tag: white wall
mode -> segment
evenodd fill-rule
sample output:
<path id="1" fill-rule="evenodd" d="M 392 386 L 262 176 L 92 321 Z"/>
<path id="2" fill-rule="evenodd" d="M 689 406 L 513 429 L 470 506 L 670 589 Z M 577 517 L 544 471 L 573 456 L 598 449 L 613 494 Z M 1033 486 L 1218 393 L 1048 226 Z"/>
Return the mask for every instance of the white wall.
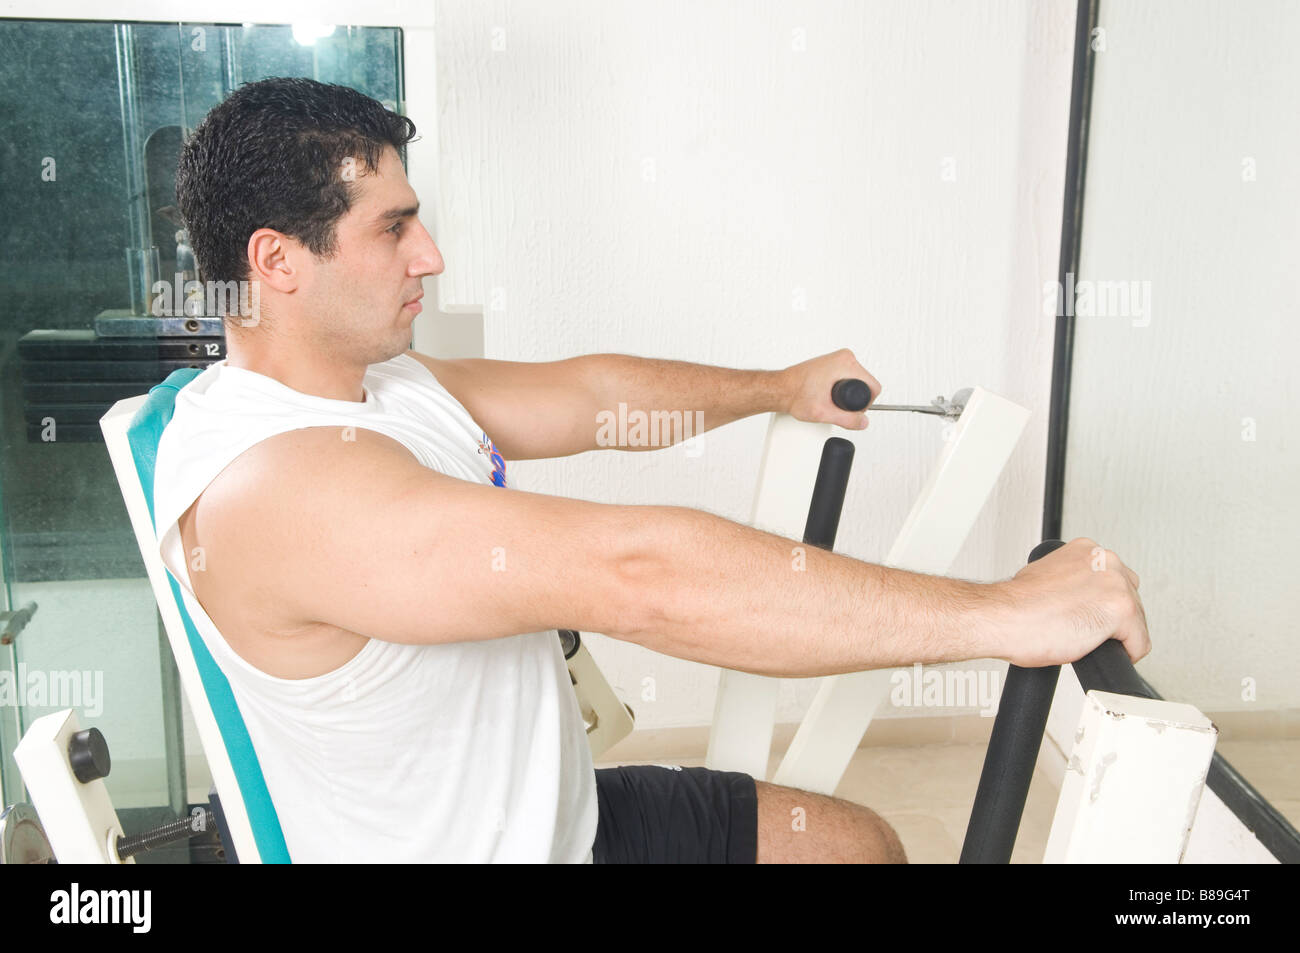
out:
<path id="1" fill-rule="evenodd" d="M 1296 278 L 1300 249 L 1300 70 L 1293 47 L 1300 32 L 1300 6 L 1292 2 L 1254 2 L 1247 8 L 1222 0 L 1106 0 L 1101 11 L 1107 48 L 1097 58 L 1080 274 L 1088 280 L 1150 282 L 1149 314 L 1078 318 L 1064 523 L 1067 533 L 1095 535 L 1138 570 L 1154 645 L 1140 669 L 1165 695 L 1210 711 L 1300 708 L 1300 646 L 1295 619 L 1296 540 L 1300 534 L 1300 508 L 1294 491 L 1300 451 L 1295 439 L 1300 393 L 1293 364 L 1300 347 Z M 1242 692 L 1246 679 L 1255 681 L 1254 701 Z"/>
<path id="2" fill-rule="evenodd" d="M 1053 324 L 1041 314 L 1041 285 L 1055 278 L 1069 99 L 1074 3 L 820 2 L 548 2 L 544 4 L 443 0 L 436 5 L 441 153 L 438 235 L 448 270 L 436 282 L 443 306 L 484 306 L 486 357 L 539 362 L 592 352 L 618 352 L 736 367 L 779 368 L 842 346 L 851 347 L 896 402 L 920 402 L 977 383 L 1031 408 L 1035 414 L 999 488 L 954 569 L 955 575 L 988 581 L 1015 573 L 1038 540 Z M 766 419 L 760 415 L 707 435 L 705 454 L 691 459 L 679 448 L 643 453 L 611 451 L 510 465 L 515 487 L 608 502 L 689 505 L 743 522 L 749 515 Z M 861 559 L 882 559 L 941 447 L 941 427 L 929 417 L 881 413 L 856 441 L 859 452 L 836 548 Z M 592 652 L 645 728 L 708 723 L 712 716 L 717 670 L 593 637 Z M 797 721 L 812 695 L 810 683 L 789 683 L 778 718 Z M 641 698 L 645 677 L 655 678 L 655 702 Z"/>

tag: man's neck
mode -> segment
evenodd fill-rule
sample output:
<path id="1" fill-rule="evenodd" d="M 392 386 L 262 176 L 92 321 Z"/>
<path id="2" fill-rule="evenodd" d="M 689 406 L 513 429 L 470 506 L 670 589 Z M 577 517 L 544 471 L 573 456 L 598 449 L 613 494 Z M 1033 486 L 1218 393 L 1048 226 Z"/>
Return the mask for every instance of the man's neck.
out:
<path id="1" fill-rule="evenodd" d="M 365 398 L 363 385 L 366 367 L 349 367 L 336 361 L 328 361 L 305 350 L 293 354 L 283 347 L 274 351 L 264 347 L 252 347 L 237 334 L 227 333 L 227 365 L 247 370 L 274 379 L 297 392 L 330 399 L 361 403 Z"/>

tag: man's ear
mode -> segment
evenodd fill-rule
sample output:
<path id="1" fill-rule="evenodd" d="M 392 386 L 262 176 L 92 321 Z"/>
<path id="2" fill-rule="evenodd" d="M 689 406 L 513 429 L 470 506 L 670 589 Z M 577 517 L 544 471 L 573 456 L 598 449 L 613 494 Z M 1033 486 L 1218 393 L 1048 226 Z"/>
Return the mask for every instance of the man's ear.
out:
<path id="1" fill-rule="evenodd" d="M 297 289 L 302 277 L 295 264 L 298 255 L 306 251 L 299 243 L 280 232 L 267 228 L 256 230 L 250 237 L 247 248 L 250 276 L 252 280 L 261 282 L 280 293 L 290 293 Z"/>

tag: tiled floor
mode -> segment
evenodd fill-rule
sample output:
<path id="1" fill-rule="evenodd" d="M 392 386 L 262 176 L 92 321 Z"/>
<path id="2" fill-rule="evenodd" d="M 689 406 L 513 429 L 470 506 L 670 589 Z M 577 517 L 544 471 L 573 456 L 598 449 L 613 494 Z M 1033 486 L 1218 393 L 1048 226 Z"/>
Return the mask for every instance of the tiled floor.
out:
<path id="1" fill-rule="evenodd" d="M 870 806 L 895 827 L 912 863 L 954 863 L 958 860 L 985 755 L 985 745 L 930 745 L 911 747 L 860 747 L 835 793 L 840 797 Z M 1042 858 L 1057 799 L 1057 791 L 1041 771 L 1035 771 L 1011 862 L 1015 863 L 1038 863 Z"/>
<path id="2" fill-rule="evenodd" d="M 958 859 L 986 749 L 982 743 L 904 746 L 866 746 L 859 749 L 834 795 L 871 807 L 895 828 L 912 863 L 955 863 Z M 1300 740 L 1270 740 L 1262 741 L 1221 741 L 1217 749 L 1294 825 L 1300 826 Z M 1039 863 L 1043 855 L 1057 800 L 1057 790 L 1041 769 L 1035 773 L 1012 858 L 1012 863 Z M 656 763 L 675 763 L 687 766 L 704 764 L 702 758 L 658 759 Z M 774 770 L 781 757 L 773 755 L 769 771 Z"/>

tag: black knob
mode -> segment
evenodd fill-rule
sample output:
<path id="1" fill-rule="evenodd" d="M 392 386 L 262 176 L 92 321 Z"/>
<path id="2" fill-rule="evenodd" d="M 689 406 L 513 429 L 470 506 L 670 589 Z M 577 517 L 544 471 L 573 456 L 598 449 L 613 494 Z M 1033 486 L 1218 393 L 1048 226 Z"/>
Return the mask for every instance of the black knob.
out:
<path id="1" fill-rule="evenodd" d="M 864 410 L 870 402 L 873 396 L 868 384 L 860 379 L 841 379 L 834 384 L 832 390 L 832 400 L 835 405 L 845 410 L 853 412 Z"/>
<path id="2" fill-rule="evenodd" d="M 95 727 L 78 731 L 69 739 L 68 752 L 69 763 L 76 778 L 83 784 L 109 776 L 111 764 L 108 746 L 103 734 Z"/>

